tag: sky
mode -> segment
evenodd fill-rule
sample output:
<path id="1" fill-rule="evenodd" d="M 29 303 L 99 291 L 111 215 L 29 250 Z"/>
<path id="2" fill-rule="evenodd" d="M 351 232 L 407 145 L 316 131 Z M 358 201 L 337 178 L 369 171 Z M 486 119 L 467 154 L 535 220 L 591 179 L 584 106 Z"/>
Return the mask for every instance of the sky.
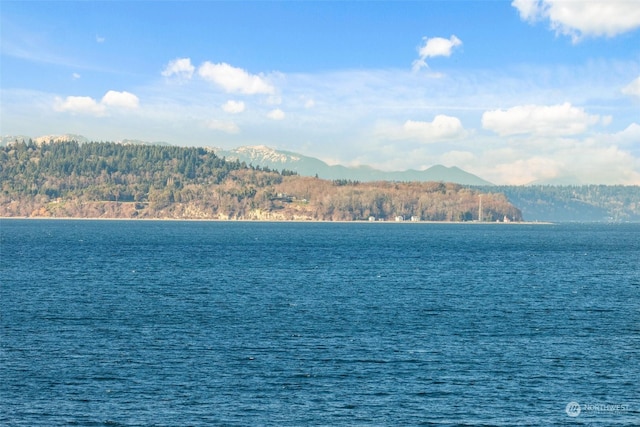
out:
<path id="1" fill-rule="evenodd" d="M 515 185 L 560 180 L 589 184 L 640 184 L 640 0 L 523 0 L 303 1 L 4 1 L 0 2 L 0 134 L 29 136 L 77 134 L 96 141 L 141 140 L 187 146 L 210 146 L 228 149 L 246 145 L 263 145 L 319 158 L 331 164 L 368 165 L 385 170 L 425 169 L 436 164 L 459 167 L 497 184 Z"/>

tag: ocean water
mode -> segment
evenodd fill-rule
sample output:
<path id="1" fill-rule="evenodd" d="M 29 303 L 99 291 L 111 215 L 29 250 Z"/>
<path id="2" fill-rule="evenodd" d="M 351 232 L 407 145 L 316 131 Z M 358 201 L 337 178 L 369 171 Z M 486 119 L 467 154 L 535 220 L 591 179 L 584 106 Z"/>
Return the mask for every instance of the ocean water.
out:
<path id="1" fill-rule="evenodd" d="M 127 426 L 486 425 L 640 425 L 640 224 L 578 224 L 556 225 L 472 224 L 290 223 L 131 221 L 0 220 L 0 425 L 33 426 Z"/>

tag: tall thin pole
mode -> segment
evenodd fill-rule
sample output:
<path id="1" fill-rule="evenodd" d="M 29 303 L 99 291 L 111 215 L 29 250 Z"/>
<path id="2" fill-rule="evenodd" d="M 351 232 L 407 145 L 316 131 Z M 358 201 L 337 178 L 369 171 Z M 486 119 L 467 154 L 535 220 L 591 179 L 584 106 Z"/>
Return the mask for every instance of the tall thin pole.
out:
<path id="1" fill-rule="evenodd" d="M 480 193 L 479 198 L 479 202 L 478 217 L 478 221 L 481 222 L 482 222 L 483 211 L 482 210 L 482 196 Z"/>

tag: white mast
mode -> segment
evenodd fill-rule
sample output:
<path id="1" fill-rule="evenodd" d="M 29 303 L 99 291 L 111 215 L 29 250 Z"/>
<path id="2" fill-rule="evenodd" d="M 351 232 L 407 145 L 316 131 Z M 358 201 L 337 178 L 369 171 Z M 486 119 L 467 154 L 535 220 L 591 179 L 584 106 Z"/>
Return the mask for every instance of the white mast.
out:
<path id="1" fill-rule="evenodd" d="M 483 211 L 482 210 L 482 196 L 480 193 L 479 198 L 479 202 L 478 217 L 478 221 L 481 222 L 482 222 Z"/>

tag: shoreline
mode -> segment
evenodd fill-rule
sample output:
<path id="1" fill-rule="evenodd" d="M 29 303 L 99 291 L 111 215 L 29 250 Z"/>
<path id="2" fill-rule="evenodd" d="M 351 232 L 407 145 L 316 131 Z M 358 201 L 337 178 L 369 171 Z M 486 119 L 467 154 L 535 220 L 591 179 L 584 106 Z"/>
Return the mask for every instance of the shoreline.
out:
<path id="1" fill-rule="evenodd" d="M 485 221 L 481 222 L 475 221 L 374 221 L 364 220 L 342 221 L 320 220 L 285 220 L 267 219 L 263 220 L 259 219 L 227 219 L 205 218 L 117 218 L 91 217 L 14 217 L 0 217 L 0 221 L 5 220 L 31 220 L 38 221 L 42 220 L 67 221 L 120 221 L 143 222 L 163 221 L 168 222 L 210 222 L 231 223 L 235 222 L 250 223 L 317 223 L 368 224 L 440 224 L 463 225 L 467 224 L 482 225 L 556 225 L 557 223 L 545 221 L 515 221 L 505 222 L 499 221 L 491 222 Z"/>

